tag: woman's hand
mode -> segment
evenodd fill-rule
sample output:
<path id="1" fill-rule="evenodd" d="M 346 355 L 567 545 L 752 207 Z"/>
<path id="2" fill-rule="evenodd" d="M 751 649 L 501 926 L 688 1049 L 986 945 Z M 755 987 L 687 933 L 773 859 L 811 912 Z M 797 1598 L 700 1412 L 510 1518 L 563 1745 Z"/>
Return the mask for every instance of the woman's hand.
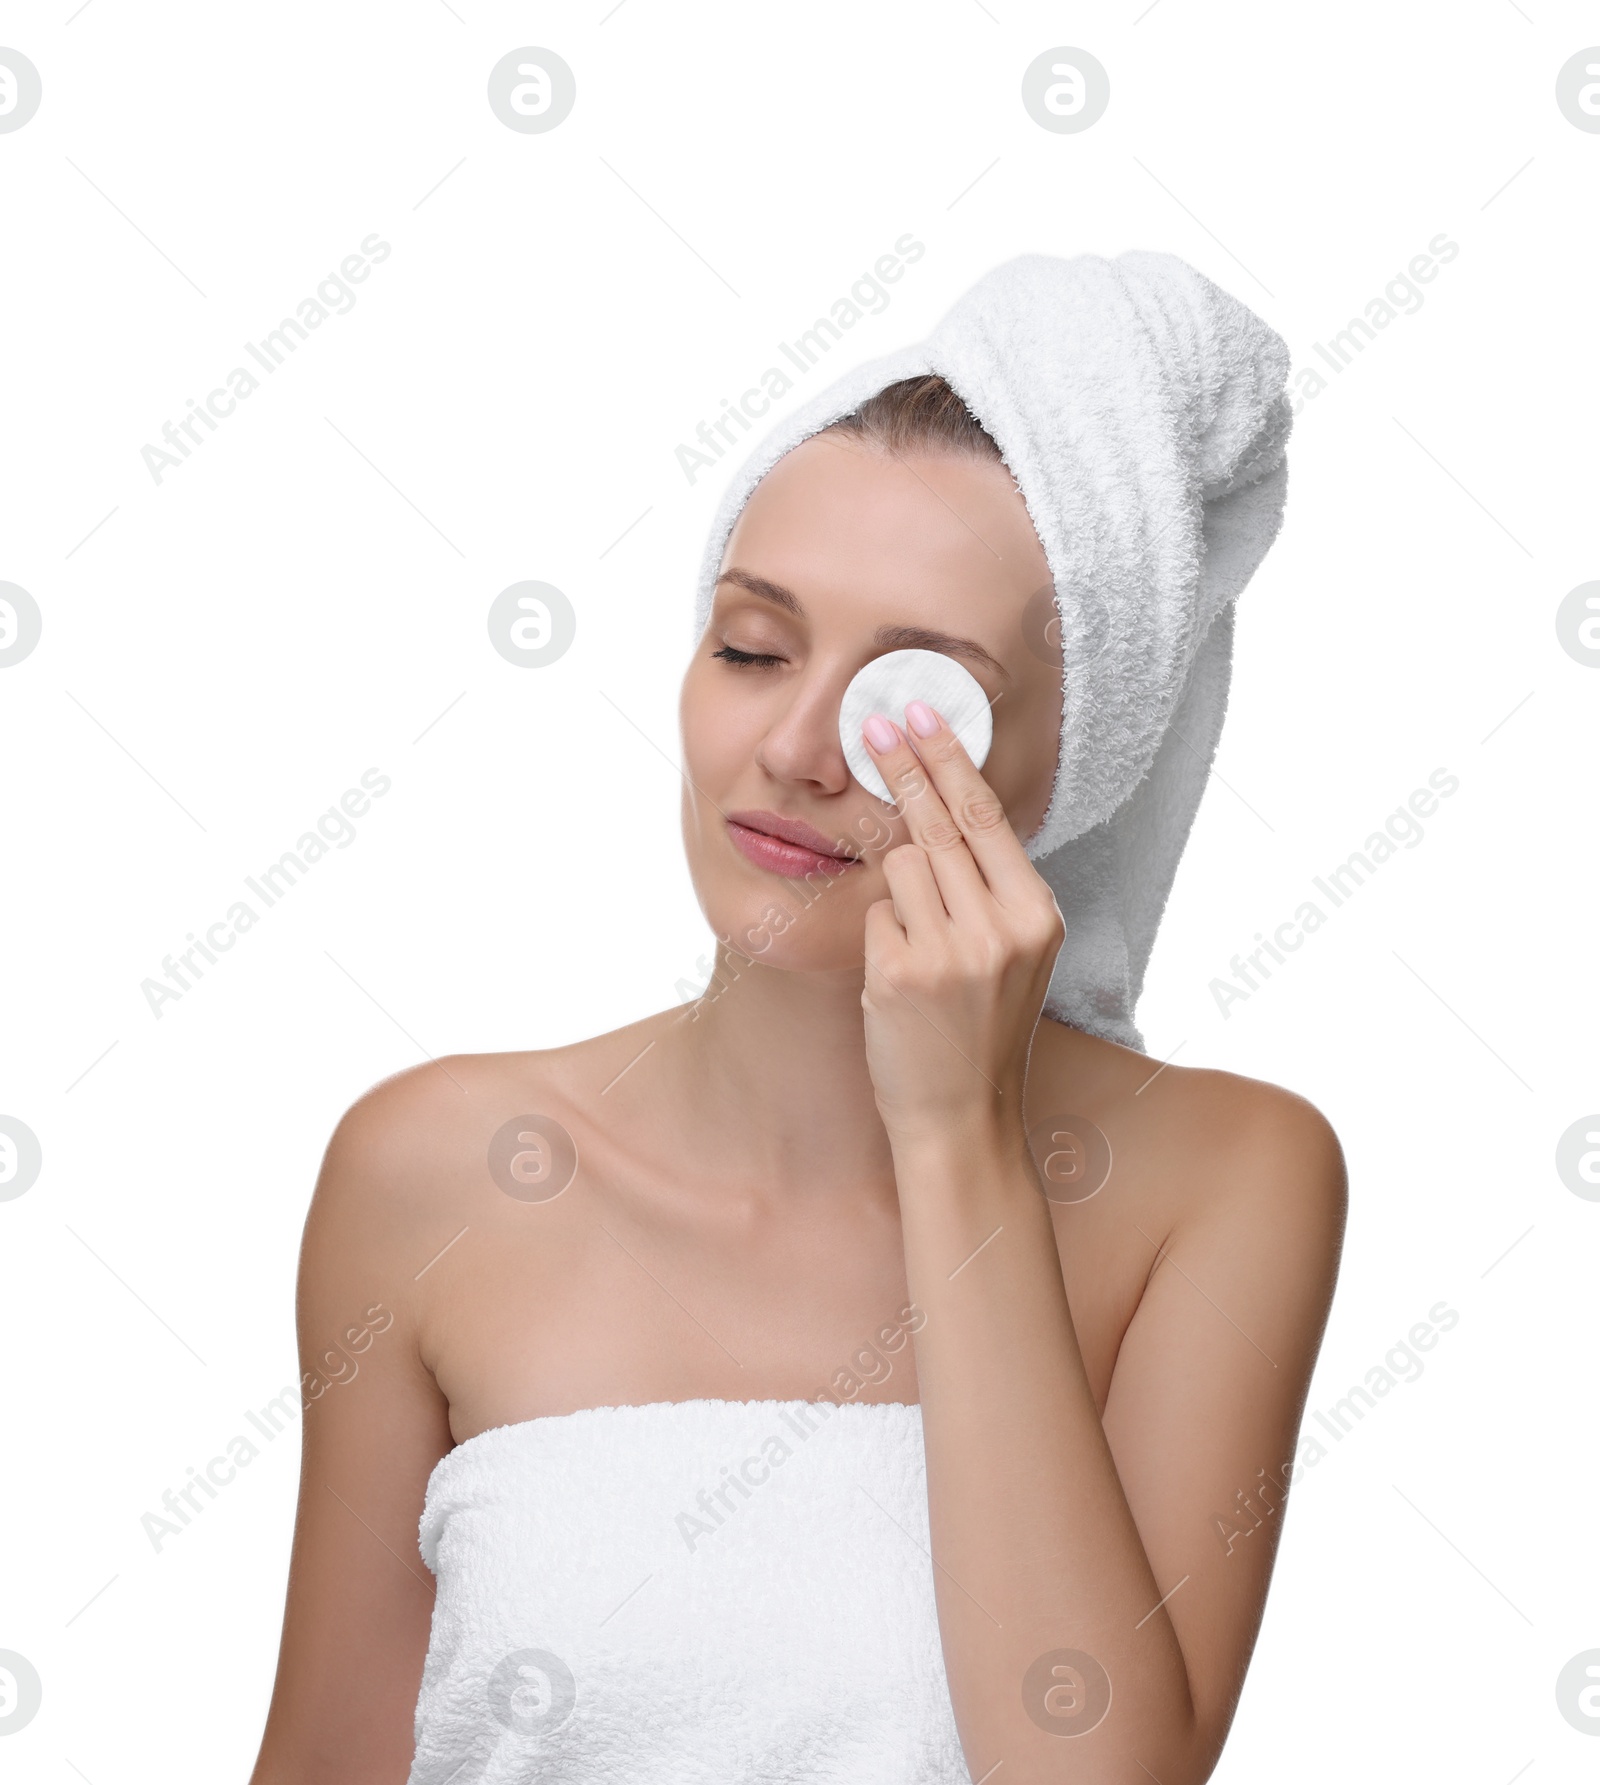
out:
<path id="1" fill-rule="evenodd" d="M 887 852 L 882 862 L 892 897 L 875 902 L 866 912 L 864 1009 L 867 1056 L 878 1108 L 892 1142 L 912 1141 L 984 1125 L 1023 1132 L 1022 1102 L 1029 1052 L 1065 927 L 1052 892 L 1026 855 L 998 799 L 944 719 L 920 701 L 905 709 L 912 739 L 876 714 L 864 727 L 864 740 L 914 839 Z"/>

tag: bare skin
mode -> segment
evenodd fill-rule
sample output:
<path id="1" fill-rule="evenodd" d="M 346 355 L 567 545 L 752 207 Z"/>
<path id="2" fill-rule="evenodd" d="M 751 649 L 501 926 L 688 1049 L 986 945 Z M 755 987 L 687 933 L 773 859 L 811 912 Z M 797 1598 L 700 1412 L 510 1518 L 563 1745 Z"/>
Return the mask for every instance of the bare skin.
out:
<path id="1" fill-rule="evenodd" d="M 352 1106 L 331 1140 L 306 1227 L 298 1311 L 305 1371 L 376 1303 L 395 1317 L 361 1349 L 359 1375 L 306 1405 L 301 1496 L 276 1689 L 252 1785 L 403 1782 L 434 1594 L 415 1537 L 429 1471 L 452 1446 L 496 1426 L 608 1404 L 843 1396 L 923 1404 L 940 1625 L 954 1708 L 972 1776 L 1016 1780 L 1205 1780 L 1222 1747 L 1258 1630 L 1282 1519 L 1282 1487 L 1337 1274 L 1347 1191 L 1338 1140 L 1314 1106 L 1289 1091 L 1225 1073 L 1169 1066 L 1041 1017 L 999 1022 L 993 1060 L 968 1044 L 975 1095 L 942 1094 L 949 1118 L 912 1109 L 918 1085 L 959 1070 L 944 1033 L 894 1036 L 864 1005 L 869 910 L 909 910 L 933 859 L 943 875 L 996 843 L 938 824 L 992 788 L 1014 841 L 1035 831 L 1049 799 L 1060 673 L 1025 644 L 1021 614 L 1049 571 L 1008 472 L 976 460 L 887 458 L 826 434 L 791 452 L 760 484 L 730 538 L 712 617 L 683 684 L 684 838 L 701 905 L 719 938 L 718 971 L 706 999 L 571 1046 L 520 1054 L 455 1056 L 391 1077 Z M 852 779 L 837 740 L 838 700 L 862 662 L 921 637 L 884 628 L 932 628 L 974 642 L 989 658 L 961 656 L 995 701 L 995 743 L 980 780 L 958 748 L 921 759 L 905 740 L 878 758 L 891 787 L 923 786 L 893 815 Z M 1116 1713 L 1082 1740 L 1058 1741 L 1021 1714 L 1020 1678 L 1031 1659 L 1055 1647 L 1090 1651 L 1110 1670 Z M 489 1137 L 530 1111 L 559 1120 L 576 1142 L 579 1172 L 562 1194 L 533 1203 L 503 1193 L 485 1167 Z M 744 810 L 801 818 L 862 851 L 848 871 L 803 882 L 755 865 L 731 844 L 723 813 Z M 1112 1143 L 1112 1176 L 1086 1201 L 1048 1200 L 1019 1135 L 1057 1114 L 1089 1119 Z M 1249 1538 L 1223 1539 L 1244 1489 L 1266 1519 Z M 928 1316 L 909 1344 L 882 1341 L 913 1301 Z M 1020 959 L 1035 981 L 1045 934 L 1032 930 Z M 997 1226 L 1002 1236 L 952 1280 L 948 1272 Z M 774 661 L 739 665 L 713 655 L 726 648 Z"/>

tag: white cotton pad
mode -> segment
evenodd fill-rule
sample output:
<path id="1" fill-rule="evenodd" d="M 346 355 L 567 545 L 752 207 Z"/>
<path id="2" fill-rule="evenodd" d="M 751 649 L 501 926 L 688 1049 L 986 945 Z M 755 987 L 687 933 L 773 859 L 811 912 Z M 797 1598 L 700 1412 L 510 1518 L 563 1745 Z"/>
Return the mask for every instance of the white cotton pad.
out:
<path id="1" fill-rule="evenodd" d="M 920 700 L 935 709 L 961 740 L 976 767 L 982 768 L 992 743 L 992 714 L 989 698 L 981 685 L 964 666 L 946 654 L 923 649 L 903 649 L 872 659 L 853 677 L 844 694 L 840 712 L 840 740 L 854 778 L 878 798 L 892 805 L 893 799 L 862 739 L 863 722 L 876 712 L 907 730 L 904 709 L 911 700 Z"/>

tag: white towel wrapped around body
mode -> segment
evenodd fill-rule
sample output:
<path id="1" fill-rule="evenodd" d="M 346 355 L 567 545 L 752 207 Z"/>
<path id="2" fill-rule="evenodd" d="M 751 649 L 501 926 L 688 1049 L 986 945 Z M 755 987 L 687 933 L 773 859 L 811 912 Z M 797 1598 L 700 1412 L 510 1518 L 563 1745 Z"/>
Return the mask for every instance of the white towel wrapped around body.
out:
<path id="1" fill-rule="evenodd" d="M 949 1699 L 935 1605 L 920 1406 L 912 1404 L 697 1400 L 595 1409 L 496 1428 L 469 1439 L 442 1458 L 430 1477 L 420 1528 L 420 1552 L 439 1582 L 416 1719 L 415 1785 L 947 1785 L 970 1785 Z"/>

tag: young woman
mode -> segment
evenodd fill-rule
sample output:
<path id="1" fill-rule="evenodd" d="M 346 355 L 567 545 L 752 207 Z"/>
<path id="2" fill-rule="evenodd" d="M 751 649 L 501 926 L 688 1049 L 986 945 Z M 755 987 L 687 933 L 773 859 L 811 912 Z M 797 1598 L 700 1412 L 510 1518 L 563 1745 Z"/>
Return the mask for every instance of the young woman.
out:
<path id="1" fill-rule="evenodd" d="M 1052 576 L 1023 498 L 994 441 L 940 377 L 902 379 L 785 454 L 760 480 L 727 540 L 710 617 L 682 684 L 683 822 L 690 873 L 720 946 L 706 996 L 602 1036 L 536 1052 L 451 1057 L 388 1078 L 351 1107 L 331 1140 L 306 1226 L 298 1311 L 305 1370 L 374 1304 L 393 1324 L 361 1340 L 360 1380 L 306 1405 L 303 1477 L 277 1683 L 252 1785 L 509 1780 L 1204 1781 L 1219 1757 L 1261 1621 L 1298 1425 L 1336 1276 L 1346 1203 L 1343 1158 L 1329 1123 L 1300 1095 L 1223 1072 L 1168 1064 L 1040 1013 L 1058 948 L 1074 924 L 1023 850 L 1050 802 L 1062 713 L 1061 671 L 1029 642 L 1027 605 Z M 908 645 L 956 657 L 994 701 L 994 745 L 980 773 L 939 714 L 921 706 L 865 728 L 892 810 L 851 777 L 838 732 L 842 691 L 865 662 Z"/>

